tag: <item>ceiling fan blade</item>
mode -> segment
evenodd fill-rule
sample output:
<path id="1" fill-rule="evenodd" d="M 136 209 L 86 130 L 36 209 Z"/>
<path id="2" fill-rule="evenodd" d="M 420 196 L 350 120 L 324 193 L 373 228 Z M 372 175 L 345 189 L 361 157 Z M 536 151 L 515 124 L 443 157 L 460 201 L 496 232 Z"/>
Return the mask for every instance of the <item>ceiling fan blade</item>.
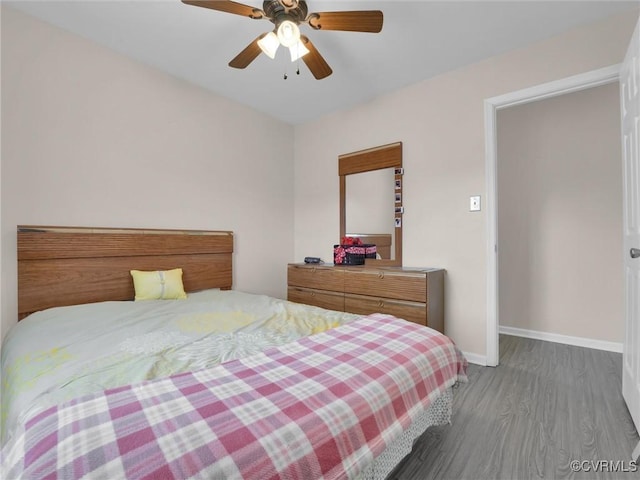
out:
<path id="1" fill-rule="evenodd" d="M 196 6 L 239 15 L 248 17 L 254 19 L 259 19 L 265 17 L 263 10 L 246 5 L 228 0 L 182 0 L 182 2 L 188 5 Z"/>
<path id="2" fill-rule="evenodd" d="M 229 62 L 229 66 L 234 68 L 243 69 L 247 67 L 262 51 L 259 45 L 258 46 L 258 41 L 263 38 L 266 34 L 263 33 L 259 36 L 252 42 L 233 59 Z"/>
<path id="3" fill-rule="evenodd" d="M 302 42 L 309 51 L 302 59 L 314 76 L 318 80 L 328 77 L 332 74 L 332 70 L 325 60 L 312 43 L 306 36 L 301 36 Z"/>
<path id="4" fill-rule="evenodd" d="M 352 11 L 330 12 L 320 12 L 312 13 L 307 17 L 306 22 L 313 28 L 319 30 L 329 30 L 348 31 L 378 33 L 382 30 L 383 22 L 383 12 L 376 10 L 374 11 Z"/>

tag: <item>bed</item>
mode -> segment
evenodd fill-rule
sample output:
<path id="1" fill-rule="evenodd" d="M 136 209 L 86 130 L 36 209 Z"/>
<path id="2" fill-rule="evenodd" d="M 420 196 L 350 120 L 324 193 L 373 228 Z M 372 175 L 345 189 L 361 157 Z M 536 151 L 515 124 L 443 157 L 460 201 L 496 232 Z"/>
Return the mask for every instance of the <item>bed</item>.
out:
<path id="1" fill-rule="evenodd" d="M 450 339 L 430 329 L 386 315 L 359 316 L 232 290 L 233 232 L 78 228 L 23 226 L 18 229 L 18 306 L 20 321 L 8 334 L 2 347 L 2 478 L 341 478 L 384 478 L 411 449 L 413 441 L 430 426 L 450 421 L 453 385 L 466 379 L 466 360 Z M 133 284 L 131 270 L 166 272 L 181 268 L 186 299 L 130 301 L 141 292 Z"/>

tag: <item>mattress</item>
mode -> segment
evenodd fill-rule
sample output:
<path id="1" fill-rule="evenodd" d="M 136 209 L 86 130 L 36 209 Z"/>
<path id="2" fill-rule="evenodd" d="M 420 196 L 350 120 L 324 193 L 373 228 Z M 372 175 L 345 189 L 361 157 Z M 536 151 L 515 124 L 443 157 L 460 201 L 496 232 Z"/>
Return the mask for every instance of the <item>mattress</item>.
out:
<path id="1" fill-rule="evenodd" d="M 185 392 L 204 390 L 210 392 L 203 401 L 216 403 L 215 414 L 202 420 L 220 426 L 220 415 L 228 409 L 226 420 L 234 429 L 232 438 L 246 428 L 264 428 L 264 422 L 280 422 L 286 439 L 301 426 L 280 417 L 287 408 L 266 394 L 278 382 L 317 386 L 316 397 L 306 396 L 312 389 L 282 387 L 291 395 L 288 401 L 306 405 L 311 401 L 333 403 L 329 412 L 340 411 L 349 396 L 357 400 L 347 405 L 352 417 L 345 416 L 333 426 L 338 438 L 355 434 L 341 427 L 360 422 L 361 412 L 383 407 L 371 400 L 371 392 L 330 397 L 344 382 L 343 375 L 351 377 L 348 387 L 366 377 L 371 364 L 387 365 L 392 372 L 404 370 L 407 392 L 416 392 L 402 420 L 386 418 L 388 412 L 379 414 L 390 422 L 370 444 L 340 448 L 329 456 L 336 465 L 316 467 L 312 476 L 324 476 L 328 472 L 340 473 L 365 478 L 371 475 L 374 457 L 380 457 L 402 438 L 416 437 L 409 427 L 425 414 L 432 414 L 431 405 L 454 383 L 464 379 L 465 359 L 445 336 L 392 317 L 362 317 L 240 292 L 212 290 L 189 295 L 188 300 L 103 303 L 51 309 L 29 316 L 10 331 L 2 348 L 3 402 L 3 466 L 16 474 L 22 474 L 21 458 L 33 457 L 33 438 L 71 438 L 96 428 L 94 424 L 73 423 L 73 434 L 65 430 L 69 412 L 77 412 L 80 405 L 92 412 L 92 405 L 102 404 L 100 423 L 112 429 L 114 410 L 111 402 L 126 402 L 127 395 L 140 395 L 162 405 L 171 394 L 191 399 Z M 450 353 L 440 366 L 442 353 L 433 354 L 429 364 L 423 362 L 424 376 L 410 360 L 412 372 L 390 357 L 406 357 L 405 346 L 415 334 L 412 328 Z M 237 378 L 256 378 L 239 386 L 246 401 L 268 401 L 279 407 L 257 423 L 255 411 L 239 415 L 233 403 L 225 404 L 220 378 L 235 385 Z M 239 476 L 251 476 L 243 457 L 252 442 L 246 442 L 240 460 L 229 452 L 213 455 L 212 465 L 188 472 L 227 472 L 221 465 L 235 465 Z M 77 467 L 93 455 L 85 446 L 61 453 L 55 441 L 40 461 L 63 465 L 62 457 Z M 220 444 L 215 428 L 209 426 L 199 445 L 185 451 L 216 450 Z M 154 431 L 153 424 L 175 425 L 174 411 L 166 418 L 151 421 L 148 409 L 142 409 L 134 422 L 152 422 L 144 432 Z M 340 373 L 327 377 L 327 371 L 316 371 L 308 362 L 317 354 L 336 362 L 331 368 Z M 294 472 L 301 459 L 292 458 L 286 465 L 278 463 L 282 452 L 271 457 L 273 473 Z M 387 371 L 381 374 L 390 384 L 379 384 L 376 391 L 388 402 L 394 402 L 387 390 L 400 381 Z M 174 467 L 173 476 L 180 477 L 184 463 L 191 465 L 193 457 L 176 461 L 161 456 L 161 465 Z M 290 377 L 281 379 L 273 374 L 289 362 L 300 362 L 300 368 L 288 369 Z M 158 449 L 167 438 L 157 432 L 148 439 L 148 449 Z M 121 437 L 107 438 L 99 448 L 107 452 Z M 250 458 L 258 458 L 263 444 L 257 440 Z M 133 476 L 123 465 L 109 474 Z M 305 440 L 310 445 L 324 435 L 312 435 Z M 395 333 L 406 330 L 403 341 L 394 340 Z M 154 472 L 145 459 L 143 471 Z M 369 432 L 368 427 L 357 426 L 361 432 Z M 406 403 L 406 391 L 398 396 Z M 320 462 L 308 457 L 309 465 Z M 311 452 L 323 450 L 314 444 Z M 74 472 L 95 472 L 93 468 Z M 201 405 L 198 413 L 209 408 Z M 120 452 L 118 461 L 127 456 Z M 70 470 L 54 471 L 59 475 Z"/>

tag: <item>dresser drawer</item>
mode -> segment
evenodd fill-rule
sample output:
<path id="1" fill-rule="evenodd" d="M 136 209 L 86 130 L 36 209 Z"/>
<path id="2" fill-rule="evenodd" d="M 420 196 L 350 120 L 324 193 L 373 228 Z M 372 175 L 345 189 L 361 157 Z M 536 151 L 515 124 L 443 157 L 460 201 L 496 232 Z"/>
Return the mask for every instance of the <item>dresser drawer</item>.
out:
<path id="1" fill-rule="evenodd" d="M 344 311 L 364 315 L 380 312 L 433 328 L 444 333 L 444 269 L 420 268 L 316 265 L 304 264 L 288 264 L 288 300 L 338 311 Z"/>
<path id="2" fill-rule="evenodd" d="M 348 312 L 360 314 L 383 313 L 388 314 L 416 323 L 423 325 L 427 325 L 427 307 L 425 303 L 394 300 L 386 298 L 376 298 L 368 296 L 352 295 L 345 295 L 344 302 L 344 309 Z"/>
<path id="3" fill-rule="evenodd" d="M 425 272 L 408 273 L 369 268 L 365 269 L 356 268 L 350 269 L 345 267 L 344 282 L 344 292 L 348 293 L 419 302 L 426 303 L 427 295 L 427 281 Z"/>
<path id="4" fill-rule="evenodd" d="M 296 287 L 288 287 L 288 301 L 321 307 L 327 309 L 341 311 L 345 311 L 344 295 L 340 292 L 332 292 Z"/>
<path id="5" fill-rule="evenodd" d="M 344 292 L 344 270 L 330 266 L 294 265 L 288 265 L 288 285 L 339 292 Z"/>

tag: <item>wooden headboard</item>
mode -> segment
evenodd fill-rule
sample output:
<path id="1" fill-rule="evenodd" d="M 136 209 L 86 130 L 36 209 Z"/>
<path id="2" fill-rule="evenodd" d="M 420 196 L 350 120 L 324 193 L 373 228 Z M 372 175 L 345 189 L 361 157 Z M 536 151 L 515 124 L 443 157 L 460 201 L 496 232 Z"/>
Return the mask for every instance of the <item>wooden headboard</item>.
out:
<path id="1" fill-rule="evenodd" d="M 18 226 L 17 239 L 18 283 L 18 320 L 29 314 L 46 308 L 112 300 L 133 300 L 134 290 L 130 270 L 165 270 L 175 268 L 183 268 L 183 281 L 186 292 L 191 292 L 211 288 L 232 289 L 232 275 L 233 232 L 228 231 L 162 230 L 34 226 Z"/>

